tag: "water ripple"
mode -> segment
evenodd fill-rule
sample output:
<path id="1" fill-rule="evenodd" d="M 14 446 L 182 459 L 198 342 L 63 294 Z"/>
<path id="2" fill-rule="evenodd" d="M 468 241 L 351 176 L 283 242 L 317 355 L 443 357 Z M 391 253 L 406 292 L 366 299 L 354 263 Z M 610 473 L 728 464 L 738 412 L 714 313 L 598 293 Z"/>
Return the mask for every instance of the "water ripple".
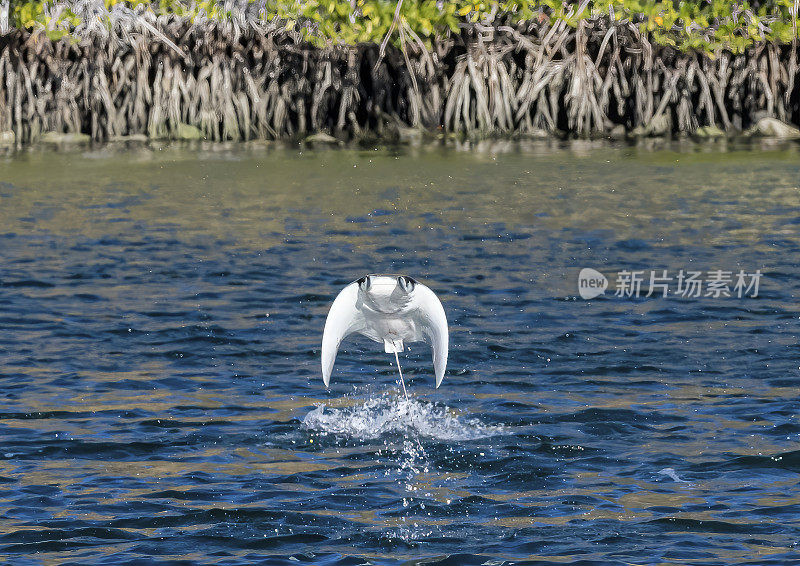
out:
<path id="1" fill-rule="evenodd" d="M 34 150 L 2 158 L 0 276 L 0 554 L 12 564 L 99 563 L 512 565 L 517 564 L 689 564 L 701 566 L 796 563 L 800 535 L 797 300 L 800 288 L 796 145 L 765 151 L 712 151 L 682 142 L 655 152 L 638 147 L 580 147 L 523 143 L 504 153 L 488 142 L 490 151 L 427 149 L 302 150 L 259 145 L 143 148 L 135 157 L 109 149 L 104 157 Z M 368 272 L 406 272 L 428 282 L 441 298 L 451 326 L 451 354 L 442 387 L 434 389 L 429 347 L 413 343 L 401 359 L 410 396 L 406 401 L 396 384 L 395 360 L 365 338 L 349 337 L 340 349 L 329 391 L 323 387 L 319 366 L 321 332 L 331 300 L 344 285 Z M 758 298 L 614 297 L 613 288 L 591 302 L 577 298 L 576 275 L 585 266 L 610 275 L 624 269 L 756 270 L 765 274 Z"/>

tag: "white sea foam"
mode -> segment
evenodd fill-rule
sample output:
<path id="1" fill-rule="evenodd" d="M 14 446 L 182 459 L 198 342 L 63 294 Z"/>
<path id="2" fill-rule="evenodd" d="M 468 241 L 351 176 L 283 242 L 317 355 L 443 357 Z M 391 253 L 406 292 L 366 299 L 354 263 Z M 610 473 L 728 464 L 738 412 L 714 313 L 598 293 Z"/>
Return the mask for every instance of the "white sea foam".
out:
<path id="1" fill-rule="evenodd" d="M 303 423 L 309 429 L 347 436 L 358 439 L 374 439 L 387 434 L 397 433 L 407 435 L 454 441 L 480 439 L 504 433 L 504 427 L 483 424 L 477 419 L 460 416 L 447 407 L 416 399 L 406 399 L 388 395 L 367 399 L 363 404 L 342 408 L 330 408 L 320 404 L 305 416 Z"/>

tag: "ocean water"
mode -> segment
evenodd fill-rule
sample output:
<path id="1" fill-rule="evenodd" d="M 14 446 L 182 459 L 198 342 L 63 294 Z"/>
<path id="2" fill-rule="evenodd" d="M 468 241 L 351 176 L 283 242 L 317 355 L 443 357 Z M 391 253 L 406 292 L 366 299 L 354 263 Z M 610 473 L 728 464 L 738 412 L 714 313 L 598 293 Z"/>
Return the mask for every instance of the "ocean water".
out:
<path id="1" fill-rule="evenodd" d="M 446 148 L 340 149 L 264 145 L 115 147 L 8 152 L 0 159 L 0 556 L 10 564 L 429 564 L 452 565 L 557 564 L 794 564 L 800 559 L 800 425 L 798 421 L 800 252 L 800 151 L 796 145 L 753 147 L 668 145 L 656 149 L 583 143 L 489 143 Z M 380 345 L 352 335 L 342 345 L 328 391 L 319 369 L 320 341 L 327 310 L 339 289 L 367 273 L 404 273 L 422 280 L 440 296 L 451 326 L 450 358 L 442 386 L 435 390 L 429 348 L 416 343 L 400 356 L 410 397 L 400 394 L 394 360 Z M 578 273 L 592 267 L 609 279 L 605 293 L 588 301 L 579 295 Z M 680 272 L 699 272 L 700 296 L 677 292 Z M 760 271 L 759 290 L 734 287 L 740 270 L 749 284 Z M 625 284 L 625 271 L 643 279 L 638 293 Z M 648 297 L 651 276 L 671 278 Z"/>

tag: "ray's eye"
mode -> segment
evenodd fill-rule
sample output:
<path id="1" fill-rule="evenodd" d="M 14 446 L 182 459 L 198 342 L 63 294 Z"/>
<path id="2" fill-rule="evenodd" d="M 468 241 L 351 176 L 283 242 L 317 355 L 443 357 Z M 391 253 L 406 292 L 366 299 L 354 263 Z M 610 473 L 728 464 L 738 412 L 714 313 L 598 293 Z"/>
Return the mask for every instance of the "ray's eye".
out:
<path id="1" fill-rule="evenodd" d="M 357 280 L 360 289 L 364 291 L 368 291 L 371 287 L 371 278 L 368 274 L 367 276 L 361 278 Z"/>
<path id="2" fill-rule="evenodd" d="M 404 292 L 409 293 L 413 291 L 415 286 L 416 282 L 415 280 L 409 277 L 405 276 L 399 276 L 398 279 L 398 283 Z"/>

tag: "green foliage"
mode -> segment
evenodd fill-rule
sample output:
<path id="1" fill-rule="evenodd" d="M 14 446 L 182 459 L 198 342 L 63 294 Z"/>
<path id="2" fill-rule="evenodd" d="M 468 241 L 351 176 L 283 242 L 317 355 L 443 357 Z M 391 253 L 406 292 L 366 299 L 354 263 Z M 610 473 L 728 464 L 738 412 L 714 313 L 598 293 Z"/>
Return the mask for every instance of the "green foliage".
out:
<path id="1" fill-rule="evenodd" d="M 12 26 L 29 29 L 43 27 L 48 30 L 48 35 L 53 39 L 57 39 L 68 33 L 68 29 L 80 23 L 78 18 L 68 9 L 61 10 L 57 13 L 49 3 L 38 0 L 19 0 L 11 4 L 10 19 Z"/>
<path id="2" fill-rule="evenodd" d="M 533 20 L 563 21 L 576 27 L 581 19 L 603 16 L 632 22 L 656 42 L 683 50 L 695 50 L 712 53 L 722 49 L 740 52 L 757 41 L 791 42 L 797 36 L 798 22 L 794 0 L 767 0 L 755 11 L 747 1 L 733 2 L 718 0 L 664 1 L 642 0 L 590 0 L 582 11 L 579 2 L 563 2 L 559 0 L 404 0 L 400 12 L 400 27 L 415 34 L 428 45 L 434 40 L 458 32 L 460 24 L 481 22 L 488 25 Z M 298 31 L 307 41 L 320 46 L 343 43 L 380 42 L 391 31 L 396 4 L 390 0 L 323 0 L 266 0 L 259 14 L 260 19 L 280 22 L 288 29 Z M 12 3 L 12 21 L 15 26 L 29 29 L 45 27 L 54 38 L 73 29 L 80 21 L 63 0 L 19 0 Z M 221 0 L 103 0 L 109 10 L 117 3 L 133 8 L 140 6 L 157 14 L 172 14 L 194 20 L 198 18 L 221 20 L 230 16 Z M 397 43 L 400 34 L 394 30 L 392 38 Z"/>

